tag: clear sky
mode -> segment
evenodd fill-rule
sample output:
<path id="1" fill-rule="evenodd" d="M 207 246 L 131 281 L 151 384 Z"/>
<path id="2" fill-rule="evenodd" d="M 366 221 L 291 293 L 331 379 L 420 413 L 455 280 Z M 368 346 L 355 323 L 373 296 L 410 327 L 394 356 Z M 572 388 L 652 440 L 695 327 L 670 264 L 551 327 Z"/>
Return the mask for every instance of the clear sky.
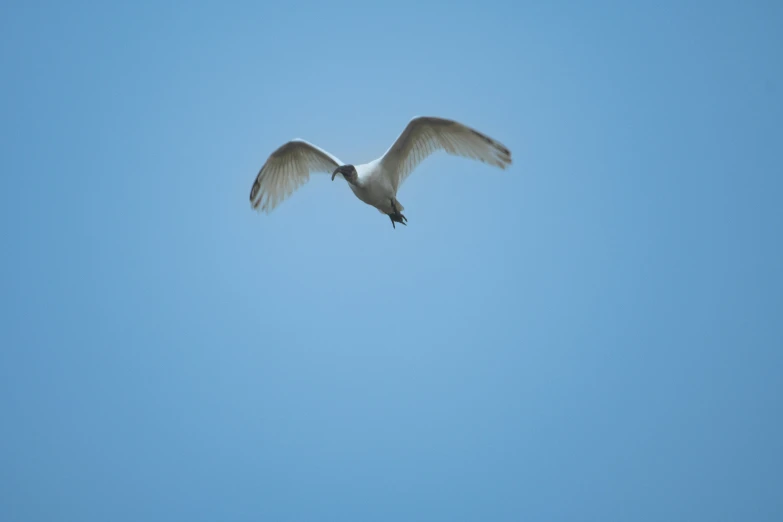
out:
<path id="1" fill-rule="evenodd" d="M 4 2 L 0 10 L 0 514 L 2 521 L 572 521 L 772 521 L 783 514 L 783 252 L 781 244 L 783 173 L 783 2 L 410 2 L 378 3 Z M 267 217 L 251 211 L 248 196 L 256 172 L 275 148 L 296 136 L 318 144 L 349 164 L 378 158 L 416 114 L 455 118 L 504 143 L 513 152 L 514 166 L 505 172 L 442 153 L 425 161 L 399 190 L 409 226 L 393 229 L 387 217 L 356 199 L 344 182 L 319 174 Z"/>

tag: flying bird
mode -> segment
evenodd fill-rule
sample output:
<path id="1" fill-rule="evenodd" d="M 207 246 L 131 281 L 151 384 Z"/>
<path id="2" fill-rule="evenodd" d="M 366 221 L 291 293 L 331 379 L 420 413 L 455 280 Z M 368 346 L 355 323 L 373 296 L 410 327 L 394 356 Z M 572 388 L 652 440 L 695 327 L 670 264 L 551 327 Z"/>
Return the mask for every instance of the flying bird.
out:
<path id="1" fill-rule="evenodd" d="M 435 117 L 414 117 L 392 145 L 381 157 L 361 165 L 345 164 L 330 153 L 302 139 L 294 139 L 284 144 L 272 153 L 259 171 L 250 191 L 251 206 L 256 211 L 268 213 L 297 189 L 308 181 L 311 173 L 331 173 L 332 182 L 338 175 L 347 181 L 350 188 L 359 199 L 389 217 L 394 228 L 396 223 L 406 225 L 407 219 L 402 213 L 404 206 L 397 200 L 397 193 L 400 186 L 423 160 L 441 149 L 448 154 L 477 160 L 504 170 L 512 163 L 510 151 L 501 143 L 472 128 L 452 120 Z"/>

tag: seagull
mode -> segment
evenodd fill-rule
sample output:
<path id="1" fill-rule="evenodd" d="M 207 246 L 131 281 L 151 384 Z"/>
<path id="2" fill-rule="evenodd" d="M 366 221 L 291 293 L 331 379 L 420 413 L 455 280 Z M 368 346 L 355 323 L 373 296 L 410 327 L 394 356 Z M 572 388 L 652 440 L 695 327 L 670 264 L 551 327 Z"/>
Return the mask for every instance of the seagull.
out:
<path id="1" fill-rule="evenodd" d="M 333 155 L 313 144 L 298 138 L 285 143 L 272 153 L 257 174 L 250 193 L 251 209 L 268 214 L 297 189 L 308 181 L 311 173 L 331 173 L 332 182 L 338 175 L 347 181 L 349 186 L 358 199 L 375 208 L 390 218 L 393 229 L 399 223 L 407 226 L 407 219 L 402 213 L 404 206 L 397 200 L 397 193 L 400 186 L 420 163 L 435 152 L 442 150 L 450 155 L 473 159 L 504 170 L 512 163 L 510 151 L 501 143 L 472 128 L 455 121 L 438 117 L 418 116 L 412 119 L 388 150 L 379 158 L 361 165 L 345 164 Z"/>

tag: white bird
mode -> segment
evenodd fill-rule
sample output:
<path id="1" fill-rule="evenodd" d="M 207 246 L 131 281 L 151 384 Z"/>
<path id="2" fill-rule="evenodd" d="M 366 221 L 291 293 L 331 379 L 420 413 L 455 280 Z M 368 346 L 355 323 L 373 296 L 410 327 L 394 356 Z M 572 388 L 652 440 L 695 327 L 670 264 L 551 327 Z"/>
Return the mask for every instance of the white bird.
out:
<path id="1" fill-rule="evenodd" d="M 394 228 L 396 222 L 405 225 L 407 220 L 400 212 L 405 208 L 397 199 L 397 192 L 401 184 L 424 159 L 440 149 L 451 155 L 470 158 L 504 169 L 512 163 L 510 151 L 502 144 L 471 128 L 455 121 L 436 117 L 414 117 L 389 149 L 379 158 L 361 165 L 345 164 L 326 151 L 302 139 L 295 139 L 286 143 L 273 152 L 259 171 L 251 189 L 250 198 L 252 209 L 269 213 L 282 201 L 309 180 L 310 174 L 316 172 L 331 173 L 333 181 L 338 173 L 345 179 L 356 196 L 362 201 L 389 216 Z"/>

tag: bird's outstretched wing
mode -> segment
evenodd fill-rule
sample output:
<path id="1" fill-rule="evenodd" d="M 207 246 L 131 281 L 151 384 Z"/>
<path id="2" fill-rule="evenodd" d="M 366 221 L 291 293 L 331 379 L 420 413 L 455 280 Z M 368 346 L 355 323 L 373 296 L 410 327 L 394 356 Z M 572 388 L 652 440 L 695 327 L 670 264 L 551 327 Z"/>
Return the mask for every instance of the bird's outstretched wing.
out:
<path id="1" fill-rule="evenodd" d="M 427 157 L 439 150 L 443 150 L 449 154 L 474 159 L 504 169 L 511 164 L 511 153 L 504 145 L 475 130 L 456 121 L 434 117 L 415 117 L 408 124 L 402 133 L 380 159 L 383 169 L 390 178 L 395 191 L 418 165 Z"/>
<path id="2" fill-rule="evenodd" d="M 260 212 L 269 213 L 282 201 L 288 197 L 297 189 L 309 180 L 310 173 L 317 172 L 331 173 L 342 164 L 337 158 L 320 148 L 304 140 L 294 139 L 281 146 L 271 154 L 260 170 L 252 186 L 250 197 L 252 208 Z"/>

